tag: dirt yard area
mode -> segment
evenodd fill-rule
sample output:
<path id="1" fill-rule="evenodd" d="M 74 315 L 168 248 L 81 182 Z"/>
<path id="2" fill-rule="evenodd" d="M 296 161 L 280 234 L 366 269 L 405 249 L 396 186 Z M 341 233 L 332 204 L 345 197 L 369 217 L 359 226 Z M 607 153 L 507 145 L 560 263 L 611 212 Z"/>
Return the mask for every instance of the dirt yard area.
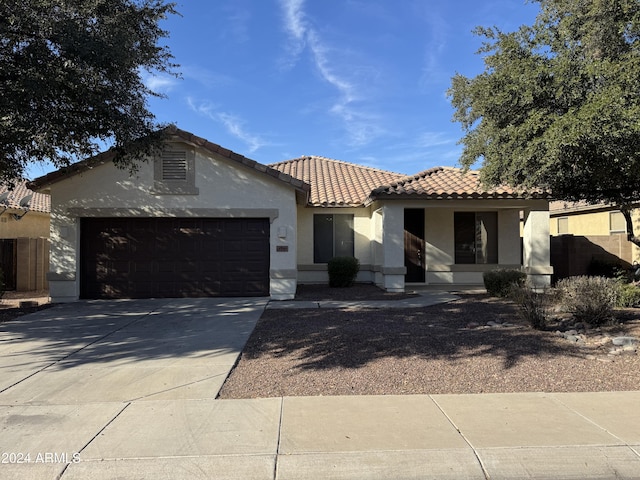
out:
<path id="1" fill-rule="evenodd" d="M 640 357 L 636 347 L 615 347 L 613 340 L 620 337 L 640 338 L 640 309 L 618 311 L 618 321 L 598 329 L 572 331 L 575 325 L 558 323 L 543 331 L 534 330 L 520 318 L 512 302 L 477 294 L 461 293 L 458 301 L 420 309 L 305 310 L 266 310 L 220 394 L 220 398 L 244 398 L 317 395 L 361 395 L 512 392 L 558 392 L 640 390 Z M 315 300 L 333 298 L 362 300 L 368 290 L 374 299 L 385 294 L 374 287 L 359 286 L 349 294 L 348 289 L 319 289 L 303 292 L 304 299 Z"/>
<path id="2" fill-rule="evenodd" d="M 48 292 L 14 292 L 10 291 L 5 293 L 0 300 L 0 323 L 11 320 L 23 315 L 45 309 L 50 307 Z M 28 306 L 25 302 L 29 302 Z M 20 306 L 22 303 L 24 306 Z"/>

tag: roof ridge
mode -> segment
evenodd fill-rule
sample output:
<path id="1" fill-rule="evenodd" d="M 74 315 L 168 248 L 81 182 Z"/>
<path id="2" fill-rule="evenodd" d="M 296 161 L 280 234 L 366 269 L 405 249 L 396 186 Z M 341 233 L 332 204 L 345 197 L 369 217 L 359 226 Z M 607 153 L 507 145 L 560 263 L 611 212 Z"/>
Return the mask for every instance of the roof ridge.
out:
<path id="1" fill-rule="evenodd" d="M 344 165 L 361 169 L 369 170 L 386 174 L 392 174 L 402 176 L 406 174 L 369 166 L 355 163 L 323 156 L 317 155 L 303 155 L 296 158 L 290 159 L 275 163 L 269 164 L 269 166 L 280 165 L 296 162 L 306 159 L 315 159 L 324 160 L 330 162 Z"/>
<path id="2" fill-rule="evenodd" d="M 454 168 L 452 167 L 433 167 L 429 169 L 416 173 L 417 174 L 408 175 L 395 181 L 388 185 L 381 186 L 375 189 L 377 191 L 383 189 L 391 188 L 415 181 L 426 177 L 430 175 L 449 168 Z"/>

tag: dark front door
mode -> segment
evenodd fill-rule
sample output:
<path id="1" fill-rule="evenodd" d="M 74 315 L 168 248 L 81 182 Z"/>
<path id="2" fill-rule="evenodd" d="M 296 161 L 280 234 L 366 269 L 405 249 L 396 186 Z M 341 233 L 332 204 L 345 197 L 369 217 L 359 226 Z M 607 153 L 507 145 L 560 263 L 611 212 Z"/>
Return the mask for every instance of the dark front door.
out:
<path id="1" fill-rule="evenodd" d="M 86 298 L 140 298 L 228 296 L 265 296 L 269 294 L 269 219 L 262 218 L 84 218 L 81 225 L 81 297 Z"/>
<path id="2" fill-rule="evenodd" d="M 0 269 L 2 273 L 4 284 L 4 289 L 8 291 L 12 291 L 16 289 L 16 277 L 17 269 L 16 256 L 17 252 L 16 245 L 16 239 L 0 239 Z"/>
<path id="3" fill-rule="evenodd" d="M 405 281 L 421 283 L 425 282 L 424 246 L 425 216 L 424 209 L 404 209 L 404 240 L 405 266 L 407 270 Z"/>

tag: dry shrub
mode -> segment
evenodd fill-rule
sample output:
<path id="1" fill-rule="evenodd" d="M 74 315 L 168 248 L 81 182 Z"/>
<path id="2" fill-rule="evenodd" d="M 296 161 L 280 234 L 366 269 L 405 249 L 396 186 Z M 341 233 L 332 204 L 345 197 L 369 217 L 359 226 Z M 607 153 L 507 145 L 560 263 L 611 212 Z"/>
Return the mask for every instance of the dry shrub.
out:
<path id="1" fill-rule="evenodd" d="M 618 285 L 615 280 L 603 277 L 578 276 L 560 280 L 556 286 L 561 307 L 572 314 L 576 320 L 587 323 L 593 326 L 601 325 L 612 319 L 617 300 Z"/>

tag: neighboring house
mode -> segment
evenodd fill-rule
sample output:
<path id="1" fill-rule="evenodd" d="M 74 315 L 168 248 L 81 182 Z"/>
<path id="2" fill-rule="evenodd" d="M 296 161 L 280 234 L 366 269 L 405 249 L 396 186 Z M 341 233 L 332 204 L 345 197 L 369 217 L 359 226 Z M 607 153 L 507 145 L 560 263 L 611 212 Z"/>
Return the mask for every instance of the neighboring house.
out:
<path id="1" fill-rule="evenodd" d="M 536 286 L 550 284 L 548 200 L 544 194 L 535 193 L 525 198 L 506 188 L 487 191 L 480 189 L 476 172 L 463 175 L 459 169 L 437 168 L 409 176 L 319 157 L 306 157 L 265 166 L 177 128 L 173 128 L 164 153 L 141 164 L 136 176 L 115 167 L 108 152 L 37 179 L 30 186 L 53 197 L 50 290 L 53 301 L 71 301 L 82 298 L 270 295 L 274 299 L 293 298 L 298 283 L 327 282 L 326 262 L 333 256 L 353 255 L 361 261 L 359 281 L 372 282 L 389 291 L 403 292 L 407 284 L 482 284 L 482 272 L 499 267 L 522 268 Z M 519 228 L 521 211 L 525 218 L 522 241 Z"/>
<path id="2" fill-rule="evenodd" d="M 572 203 L 554 200 L 550 205 L 550 223 L 552 264 L 557 278 L 587 274 L 595 264 L 618 264 L 627 268 L 636 262 L 640 262 L 640 249 L 627 239 L 625 219 L 620 211 L 614 206 L 603 204 L 588 204 L 584 202 Z M 640 210 L 636 209 L 631 213 L 636 234 L 640 233 Z"/>
<path id="3" fill-rule="evenodd" d="M 11 191 L 4 185 L 0 186 L 0 267 L 2 271 L 6 290 L 29 291 L 47 290 L 48 286 L 46 276 L 49 266 L 50 196 L 45 194 L 34 192 L 28 189 L 25 181 L 19 181 Z"/>

